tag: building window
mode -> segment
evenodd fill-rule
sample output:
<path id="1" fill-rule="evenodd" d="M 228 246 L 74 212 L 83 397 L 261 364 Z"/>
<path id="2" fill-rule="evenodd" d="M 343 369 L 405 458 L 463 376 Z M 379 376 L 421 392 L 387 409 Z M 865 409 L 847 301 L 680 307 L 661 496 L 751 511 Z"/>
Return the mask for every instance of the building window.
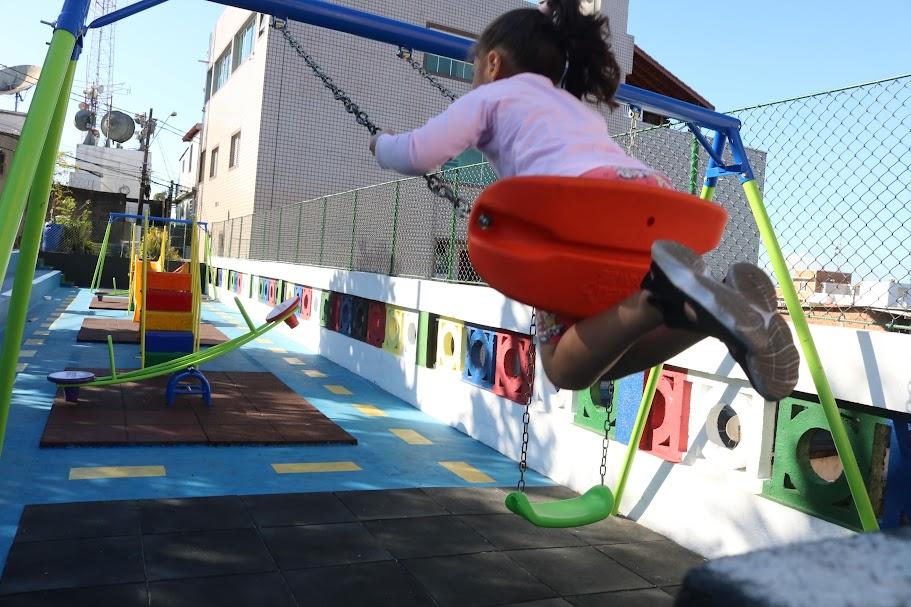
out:
<path id="1" fill-rule="evenodd" d="M 259 18 L 259 35 L 261 35 L 265 32 L 266 26 L 266 18 L 268 16 L 264 13 L 260 13 Z"/>
<path id="2" fill-rule="evenodd" d="M 210 160 L 209 177 L 212 178 L 216 177 L 217 173 L 219 153 L 219 149 L 220 148 L 216 147 L 211 150 Z"/>
<path id="3" fill-rule="evenodd" d="M 213 70 L 210 68 L 207 72 L 206 76 L 205 91 L 205 98 L 204 102 L 207 103 L 211 96 L 212 92 L 212 78 Z"/>
<path id="4" fill-rule="evenodd" d="M 197 182 L 200 183 L 203 181 L 204 175 L 204 170 L 206 158 L 206 153 L 204 149 L 200 154 L 200 159 L 198 165 L 198 171 Z"/>
<path id="5" fill-rule="evenodd" d="M 474 63 L 461 61 L 425 52 L 424 59 L 424 66 L 427 71 L 433 74 L 464 82 L 472 82 L 474 78 Z M 473 41 L 477 40 L 477 36 L 471 33 L 432 23 L 427 23 L 428 28 L 441 31 Z"/>
<path id="6" fill-rule="evenodd" d="M 239 162 L 239 151 L 240 139 L 241 135 L 239 131 L 238 133 L 232 135 L 230 142 L 229 155 L 229 168 L 235 167 Z"/>
<path id="7" fill-rule="evenodd" d="M 233 52 L 233 61 L 232 72 L 238 68 L 253 52 L 255 36 L 255 17 L 251 17 L 238 32 L 234 37 Z"/>
<path id="8" fill-rule="evenodd" d="M 229 46 L 217 60 L 214 66 L 212 88 L 212 94 L 214 95 L 226 82 L 231 72 L 231 47 Z"/>
<path id="9" fill-rule="evenodd" d="M 443 165 L 444 174 L 447 179 L 457 184 L 470 184 L 485 187 L 491 184 L 496 180 L 496 176 L 491 168 L 485 164 L 486 160 L 478 149 L 470 148 Z"/>

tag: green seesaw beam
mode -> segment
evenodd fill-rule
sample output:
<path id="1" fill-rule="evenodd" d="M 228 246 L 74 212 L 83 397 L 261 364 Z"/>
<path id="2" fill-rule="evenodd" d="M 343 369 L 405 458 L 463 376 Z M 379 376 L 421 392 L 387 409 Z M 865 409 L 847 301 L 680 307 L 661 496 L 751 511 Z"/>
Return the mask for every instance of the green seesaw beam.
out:
<path id="1" fill-rule="evenodd" d="M 295 313 L 297 308 L 294 306 L 281 316 L 256 328 L 241 336 L 207 350 L 141 369 L 125 373 L 117 373 L 112 361 L 112 375 L 99 378 L 91 382 L 80 384 L 59 384 L 60 387 L 76 387 L 80 388 L 109 386 L 134 381 L 143 381 L 170 374 L 183 370 L 191 366 L 198 366 L 227 354 L 260 337 L 273 329 Z M 236 296 L 234 301 L 246 317 L 246 312 Z M 109 352 L 112 352 L 112 346 L 109 346 Z"/>

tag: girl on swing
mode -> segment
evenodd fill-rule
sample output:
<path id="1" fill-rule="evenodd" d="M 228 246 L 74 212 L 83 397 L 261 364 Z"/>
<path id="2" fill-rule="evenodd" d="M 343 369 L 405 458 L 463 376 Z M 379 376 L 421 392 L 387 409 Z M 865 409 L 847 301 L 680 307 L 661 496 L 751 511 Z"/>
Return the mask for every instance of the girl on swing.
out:
<path id="1" fill-rule="evenodd" d="M 414 131 L 397 135 L 387 131 L 373 137 L 369 145 L 380 166 L 411 176 L 428 173 L 472 146 L 482 151 L 500 178 L 522 175 L 550 175 L 639 181 L 670 189 L 670 179 L 627 154 L 610 138 L 604 118 L 586 105 L 583 100 L 617 106 L 613 99 L 622 74 L 610 48 L 608 22 L 600 11 L 600 0 L 540 0 L 539 8 L 517 9 L 503 14 L 488 26 L 475 46 L 473 90 L 450 105 L 448 109 Z M 700 256 L 677 242 L 657 241 L 652 246 L 652 265 L 639 290 L 614 307 L 586 319 L 567 318 L 538 309 L 538 348 L 545 373 L 557 388 L 586 389 L 600 379 L 615 379 L 658 365 L 708 336 L 722 340 L 759 394 L 771 401 L 788 396 L 797 382 L 799 359 L 789 328 L 777 311 L 776 293 L 768 275 L 750 263 L 732 264 L 722 282 L 710 277 Z"/>

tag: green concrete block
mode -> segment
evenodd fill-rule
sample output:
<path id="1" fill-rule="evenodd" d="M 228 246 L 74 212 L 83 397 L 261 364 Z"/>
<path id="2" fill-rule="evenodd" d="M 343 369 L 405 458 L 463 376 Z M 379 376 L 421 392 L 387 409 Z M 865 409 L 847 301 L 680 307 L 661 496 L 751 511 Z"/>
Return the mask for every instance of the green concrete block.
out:
<path id="1" fill-rule="evenodd" d="M 436 356 L 438 320 L 438 315 L 421 311 L 419 318 L 417 365 L 429 368 L 433 368 L 436 361 Z"/>
<path id="2" fill-rule="evenodd" d="M 842 470 L 830 438 L 826 434 L 829 429 L 823 408 L 819 403 L 792 398 L 779 402 L 773 461 L 772 478 L 763 482 L 763 496 L 830 522 L 861 531 L 861 524 L 843 471 L 833 481 L 826 480 L 811 465 L 812 460 L 825 476 L 833 476 Z M 844 409 L 839 410 L 875 511 L 881 513 L 885 474 L 885 459 L 890 438 L 890 430 L 884 418 Z"/>
<path id="3" fill-rule="evenodd" d="M 320 314 L 320 325 L 323 327 L 327 327 L 328 325 L 330 309 L 329 303 L 330 291 L 321 291 Z"/>
<path id="4" fill-rule="evenodd" d="M 145 367 L 149 367 L 152 366 L 187 356 L 188 352 L 145 352 Z"/>
<path id="5" fill-rule="evenodd" d="M 617 404 L 619 396 L 615 381 L 599 381 L 588 389 L 574 392 L 573 399 L 576 410 L 574 420 L 575 424 L 593 431 L 603 436 L 605 417 L 610 425 L 609 436 L 612 440 L 616 438 Z"/>

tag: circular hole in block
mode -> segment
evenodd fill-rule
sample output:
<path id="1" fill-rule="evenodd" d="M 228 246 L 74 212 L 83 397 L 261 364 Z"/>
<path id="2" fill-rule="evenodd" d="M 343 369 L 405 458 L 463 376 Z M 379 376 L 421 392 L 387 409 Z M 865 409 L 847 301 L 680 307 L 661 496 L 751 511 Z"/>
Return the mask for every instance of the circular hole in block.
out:
<path id="1" fill-rule="evenodd" d="M 304 292 L 302 299 L 302 309 L 308 309 L 310 306 L 310 294 L 306 292 Z"/>
<path id="2" fill-rule="evenodd" d="M 407 337 L 408 342 L 411 346 L 415 344 L 417 339 L 417 327 L 414 323 L 408 325 Z M 398 331 L 398 327 L 396 324 L 396 331 Z"/>
<path id="3" fill-rule="evenodd" d="M 483 369 L 487 362 L 487 353 L 484 342 L 483 340 L 475 340 L 472 344 L 470 355 L 471 364 L 474 369 Z"/>
<path id="4" fill-rule="evenodd" d="M 741 434 L 740 419 L 735 410 L 728 404 L 724 404 L 717 413 L 716 422 L 718 441 L 723 446 L 728 449 L 735 449 L 740 442 Z"/>
<path id="5" fill-rule="evenodd" d="M 654 428 L 662 427 L 666 414 L 666 401 L 664 396 L 660 391 L 656 391 L 654 397 L 649 417 L 651 421 L 650 426 Z"/>
<path id="6" fill-rule="evenodd" d="M 601 380 L 593 386 L 592 395 L 595 404 L 606 408 L 612 405 L 614 394 L 614 381 Z"/>
<path id="7" fill-rule="evenodd" d="M 828 430 L 821 428 L 815 428 L 807 431 L 799 439 L 797 449 L 799 458 L 806 471 L 811 473 L 824 483 L 832 483 L 836 481 L 843 475 L 844 469 L 839 457 L 831 434 Z"/>
<path id="8" fill-rule="evenodd" d="M 507 375 L 511 378 L 518 378 L 521 370 L 521 364 L 519 358 L 519 353 L 517 349 L 511 347 L 507 349 L 504 355 L 504 369 Z"/>
<path id="9" fill-rule="evenodd" d="M 449 357 L 453 356 L 455 349 L 455 339 L 451 332 L 447 332 L 444 337 L 444 351 L 446 356 Z"/>

